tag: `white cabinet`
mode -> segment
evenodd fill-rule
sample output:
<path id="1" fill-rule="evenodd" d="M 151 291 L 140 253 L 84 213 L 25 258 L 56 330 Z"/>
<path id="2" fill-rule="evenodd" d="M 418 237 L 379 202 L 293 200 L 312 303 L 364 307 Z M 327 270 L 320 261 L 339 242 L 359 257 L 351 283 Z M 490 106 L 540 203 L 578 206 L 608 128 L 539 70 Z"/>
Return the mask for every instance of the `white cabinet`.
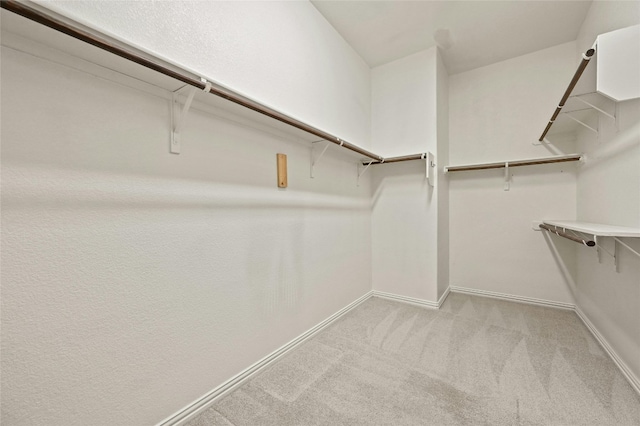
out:
<path id="1" fill-rule="evenodd" d="M 633 26 L 599 35 L 597 39 L 597 74 L 596 88 L 598 92 L 616 101 L 623 101 L 631 99 L 640 98 L 640 25 Z"/>

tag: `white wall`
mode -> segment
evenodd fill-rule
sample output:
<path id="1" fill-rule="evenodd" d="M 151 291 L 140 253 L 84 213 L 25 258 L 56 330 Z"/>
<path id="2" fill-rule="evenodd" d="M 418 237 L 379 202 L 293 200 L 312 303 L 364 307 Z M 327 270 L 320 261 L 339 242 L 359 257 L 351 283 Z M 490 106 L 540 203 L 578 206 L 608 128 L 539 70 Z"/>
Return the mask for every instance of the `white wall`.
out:
<path id="1" fill-rule="evenodd" d="M 371 287 L 370 183 L 365 179 L 356 187 L 354 159 L 330 147 L 314 179 L 309 179 L 309 145 L 284 134 L 263 131 L 193 110 L 183 133 L 183 154 L 169 155 L 169 104 L 168 99 L 2 47 L 2 422 L 14 425 L 156 424 L 369 291 Z M 237 22 L 249 6 L 201 4 L 188 30 L 205 31 L 219 51 L 227 51 L 224 61 L 217 54 L 207 59 L 218 68 L 204 70 L 215 76 L 219 70 L 242 74 L 246 92 L 262 87 L 261 96 L 270 101 L 298 99 L 303 84 L 309 93 L 332 86 L 321 96 L 305 98 L 303 108 L 288 102 L 286 109 L 301 110 L 315 123 L 338 135 L 349 133 L 356 139 L 366 136 L 368 103 L 368 72 L 347 46 L 325 38 L 332 30 L 305 4 L 279 2 L 269 14 L 254 4 L 251 34 L 226 33 L 225 18 Z M 277 50 L 284 63 L 299 61 L 289 86 L 270 73 L 281 65 L 266 63 L 276 44 L 264 44 L 260 67 L 245 62 L 249 44 L 238 51 L 223 47 L 232 40 L 265 40 L 273 29 L 281 37 L 282 26 L 298 36 L 297 43 L 325 60 L 297 58 L 299 51 Z M 141 35 L 169 9 L 178 7 L 169 2 L 154 2 L 154 13 L 144 16 L 134 2 L 118 3 L 125 17 L 108 29 Z M 106 19 L 116 15 L 111 3 L 59 3 L 74 14 Z M 289 189 L 276 188 L 275 153 L 288 154 Z M 350 83 L 348 91 L 319 77 L 318 65 L 324 62 Z M 178 60 L 202 61 L 201 48 L 184 51 Z M 174 29 L 168 23 L 139 43 L 149 43 Z M 200 17 L 218 7 L 218 14 L 209 21 Z M 182 39 L 175 36 L 175 49 L 186 48 Z M 310 104 L 328 102 L 338 110 Z M 196 11 L 183 9 L 182 20 Z"/>
<path id="2" fill-rule="evenodd" d="M 437 171 L 438 223 L 438 292 L 437 296 L 439 300 L 449 287 L 450 277 L 449 265 L 450 256 L 449 229 L 450 225 L 449 216 L 449 181 L 444 174 L 444 168 L 449 162 L 449 81 L 448 72 L 438 50 L 436 70 L 437 146 L 437 152 L 436 167 Z"/>
<path id="3" fill-rule="evenodd" d="M 598 137 L 584 131 L 578 132 L 578 147 L 587 154 L 588 162 L 578 173 L 577 190 L 577 216 L 580 221 L 635 227 L 640 227 L 640 99 L 618 103 L 618 128 L 606 117 L 601 117 Z M 615 273 L 611 256 L 603 254 L 602 263 L 598 262 L 594 253 L 581 250 L 578 256 L 577 305 L 611 346 L 636 378 L 637 384 L 640 385 L 640 299 L 640 259 L 622 247 L 619 252 L 620 273 Z M 581 52 L 591 46 L 599 34 L 640 23 L 640 5 L 636 2 L 593 2 L 579 34 L 577 42 L 577 51 Z M 628 244 L 640 252 L 640 242 L 635 239 L 622 239 Z M 613 242 L 605 238 L 602 242 L 609 251 L 613 253 Z"/>
<path id="4" fill-rule="evenodd" d="M 263 103 L 348 141 L 367 148 L 370 142 L 370 69 L 309 1 L 130 1 L 125 2 L 102 0 L 77 1 L 53 0 L 44 3 L 47 7 L 153 53 L 157 56 L 164 57 Z"/>
<path id="5" fill-rule="evenodd" d="M 565 303 L 573 303 L 574 261 L 559 262 L 554 255 L 554 250 L 543 233 L 532 231 L 532 220 L 559 218 L 571 219 L 576 217 L 576 164 L 560 164 L 513 168 L 509 191 L 503 191 L 504 169 L 449 173 L 450 197 L 450 284 L 456 286 Z M 575 43 L 571 42 L 449 77 L 449 164 L 456 165 L 544 157 L 554 154 L 541 145 L 534 145 L 576 69 Z M 572 253 L 571 242 L 557 242 L 560 252 Z M 572 151 L 574 147 L 570 144 L 561 144 L 559 150 Z"/>
<path id="6" fill-rule="evenodd" d="M 425 164 L 422 160 L 408 163 L 394 163 L 376 167 L 372 170 L 373 182 L 372 225 L 373 257 L 373 290 L 435 302 L 438 295 L 438 188 L 430 188 L 425 179 Z M 395 156 L 430 151 L 437 155 L 438 151 L 437 136 L 437 64 L 439 60 L 437 50 L 433 48 L 372 69 L 372 149 L 384 156 Z"/>

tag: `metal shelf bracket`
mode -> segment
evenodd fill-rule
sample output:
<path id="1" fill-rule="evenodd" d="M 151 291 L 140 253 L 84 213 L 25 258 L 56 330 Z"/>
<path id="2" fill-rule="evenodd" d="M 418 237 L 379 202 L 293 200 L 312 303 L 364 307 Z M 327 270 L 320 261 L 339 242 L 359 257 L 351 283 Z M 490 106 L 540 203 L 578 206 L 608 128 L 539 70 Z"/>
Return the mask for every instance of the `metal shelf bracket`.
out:
<path id="1" fill-rule="evenodd" d="M 601 252 L 603 251 L 613 258 L 614 264 L 614 268 L 616 272 L 619 272 L 619 250 L 618 243 L 621 243 L 618 238 L 614 237 L 614 249 L 613 253 L 610 252 L 602 246 L 600 244 L 598 240 L 598 236 L 594 236 L 594 240 L 596 243 L 596 249 L 599 263 L 602 263 Z M 637 253 L 632 249 L 625 244 L 623 242 L 622 244 L 626 247 L 632 251 L 640 256 L 640 254 Z"/>
<path id="2" fill-rule="evenodd" d="M 597 258 L 599 263 L 602 263 L 601 251 L 601 246 L 598 240 L 598 236 L 594 236 L 594 241 L 596 244 L 596 250 Z"/>
<path id="3" fill-rule="evenodd" d="M 584 122 L 577 118 L 572 115 L 571 116 L 571 112 L 564 112 L 560 113 L 563 114 L 567 117 L 578 123 L 594 133 L 598 134 L 598 129 L 596 129 L 590 126 Z"/>
<path id="4" fill-rule="evenodd" d="M 505 191 L 509 191 L 510 189 L 510 179 L 509 166 L 509 162 L 505 162 L 505 166 L 504 181 L 504 185 L 503 190 Z"/>
<path id="5" fill-rule="evenodd" d="M 601 108 L 586 100 L 582 98 L 583 94 L 581 95 L 577 95 L 569 97 L 572 99 L 575 99 L 585 104 L 589 107 L 597 111 L 602 114 L 611 119 L 613 119 L 617 126 L 617 102 L 616 105 L 616 113 L 613 114 L 609 113 Z M 598 92 L 593 92 L 596 93 Z"/>
<path id="6" fill-rule="evenodd" d="M 184 127 L 185 122 L 194 97 L 198 89 L 190 85 L 186 85 L 172 92 L 171 117 L 171 126 L 172 130 L 171 135 L 170 152 L 174 154 L 180 154 L 181 150 L 181 140 L 180 135 L 181 131 Z M 176 112 L 180 105 L 179 98 L 181 92 L 185 87 L 189 88 L 187 98 L 180 112 Z M 208 93 L 212 86 L 210 82 L 203 78 L 200 80 L 206 85 L 202 90 Z"/>
<path id="7" fill-rule="evenodd" d="M 365 174 L 368 169 L 375 160 L 371 160 L 365 167 L 362 163 L 363 162 L 358 162 L 357 165 L 357 186 L 359 186 L 359 182 L 361 177 Z M 384 159 L 382 159 L 381 164 L 384 163 Z"/>
<path id="8" fill-rule="evenodd" d="M 640 252 L 637 251 L 622 241 L 617 237 L 613 237 L 614 239 L 614 260 L 615 264 L 616 272 L 619 272 L 618 261 L 618 246 L 621 245 L 625 248 L 627 249 L 637 256 L 640 257 Z"/>
<path id="9" fill-rule="evenodd" d="M 315 166 L 325 153 L 331 143 L 327 141 L 324 147 L 320 153 L 317 157 L 314 157 L 314 153 L 316 144 L 317 144 L 324 141 L 322 140 L 318 140 L 320 141 L 316 141 L 312 142 L 310 153 L 310 177 L 314 179 L 314 168 Z"/>

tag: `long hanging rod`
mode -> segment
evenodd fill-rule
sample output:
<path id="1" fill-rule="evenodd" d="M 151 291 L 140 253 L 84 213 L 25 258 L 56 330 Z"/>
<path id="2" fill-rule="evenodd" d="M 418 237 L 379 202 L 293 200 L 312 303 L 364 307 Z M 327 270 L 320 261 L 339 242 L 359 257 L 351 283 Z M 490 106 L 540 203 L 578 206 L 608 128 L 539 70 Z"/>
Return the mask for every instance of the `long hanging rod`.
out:
<path id="1" fill-rule="evenodd" d="M 548 132 L 565 104 L 575 86 L 583 73 L 591 58 L 595 54 L 596 50 L 594 46 L 586 51 L 582 56 L 583 58 L 557 107 L 542 134 L 539 139 L 540 142 L 542 142 Z"/>
<path id="2" fill-rule="evenodd" d="M 426 153 L 421 153 L 417 154 L 385 158 L 384 161 L 374 161 L 369 164 L 373 165 L 380 164 L 385 164 L 389 163 L 407 161 L 420 160 L 425 158 Z M 367 165 L 370 163 L 367 161 L 362 164 Z"/>
<path id="3" fill-rule="evenodd" d="M 591 240 L 585 240 L 575 236 L 567 233 L 563 231 L 560 231 L 549 226 L 545 224 L 540 224 L 539 227 L 548 231 L 554 233 L 559 236 L 582 244 L 589 247 L 593 247 L 597 244 Z"/>
<path id="4" fill-rule="evenodd" d="M 99 48 L 192 86 L 204 91 L 208 84 L 211 84 L 208 92 L 272 118 L 355 152 L 374 160 L 375 164 L 386 162 L 393 162 L 413 160 L 422 158 L 422 153 L 411 156 L 385 158 L 341 139 L 257 102 L 220 85 L 204 82 L 188 74 L 193 74 L 179 68 L 172 69 L 144 57 L 97 35 L 84 30 L 78 25 L 63 21 L 50 14 L 32 7 L 16 0 L 1 0 L 2 8 Z"/>
<path id="5" fill-rule="evenodd" d="M 583 155 L 580 154 L 574 154 L 570 155 L 526 160 L 506 161 L 500 162 L 458 166 L 449 166 L 445 167 L 445 172 L 469 171 L 476 170 L 494 169 L 501 168 L 505 168 L 508 163 L 509 168 L 513 167 L 533 165 L 555 163 L 575 161 L 579 161 Z"/>

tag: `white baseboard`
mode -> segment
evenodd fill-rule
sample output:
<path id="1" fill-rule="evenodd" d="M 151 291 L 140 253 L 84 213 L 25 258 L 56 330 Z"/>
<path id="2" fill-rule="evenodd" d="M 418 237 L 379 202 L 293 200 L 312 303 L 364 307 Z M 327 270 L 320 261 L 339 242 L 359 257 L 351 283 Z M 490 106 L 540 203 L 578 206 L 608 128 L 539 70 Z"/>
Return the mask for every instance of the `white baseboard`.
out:
<path id="1" fill-rule="evenodd" d="M 474 289 L 455 286 L 450 286 L 437 302 L 377 291 L 370 291 L 358 299 L 307 331 L 211 391 L 199 399 L 157 424 L 157 426 L 180 426 L 204 411 L 220 398 L 244 383 L 254 375 L 299 345 L 313 336 L 350 311 L 368 299 L 373 296 L 435 309 L 441 307 L 450 292 L 468 294 L 549 307 L 573 310 L 600 344 L 635 390 L 640 394 L 640 381 L 613 349 L 580 309 L 572 304 Z"/>
<path id="2" fill-rule="evenodd" d="M 617 354 L 598 330 L 590 321 L 584 313 L 576 306 L 575 311 L 578 316 L 589 330 L 594 337 L 608 354 L 613 361 L 638 394 L 640 394 L 640 381 L 622 359 Z"/>
<path id="3" fill-rule="evenodd" d="M 513 295 L 469 288 L 454 286 L 450 286 L 450 291 L 457 293 L 469 294 L 506 300 L 549 307 L 574 310 L 575 305 L 570 303 L 559 302 L 540 299 L 523 296 Z"/>
<path id="4" fill-rule="evenodd" d="M 422 299 L 399 295 L 391 293 L 383 292 L 375 290 L 372 292 L 374 297 L 378 297 L 390 300 L 398 301 L 402 302 L 435 309 L 439 309 L 442 305 L 450 292 L 449 286 L 437 302 L 430 301 Z"/>
<path id="5" fill-rule="evenodd" d="M 217 400 L 244 383 L 254 375 L 296 347 L 316 334 L 372 296 L 374 292 L 370 291 L 350 304 L 315 326 L 238 374 L 179 411 L 157 424 L 157 426 L 177 426 L 182 425 L 208 408 Z"/>

